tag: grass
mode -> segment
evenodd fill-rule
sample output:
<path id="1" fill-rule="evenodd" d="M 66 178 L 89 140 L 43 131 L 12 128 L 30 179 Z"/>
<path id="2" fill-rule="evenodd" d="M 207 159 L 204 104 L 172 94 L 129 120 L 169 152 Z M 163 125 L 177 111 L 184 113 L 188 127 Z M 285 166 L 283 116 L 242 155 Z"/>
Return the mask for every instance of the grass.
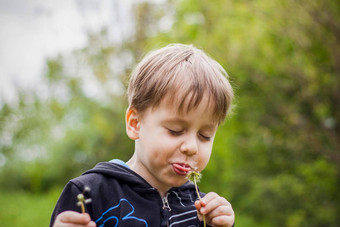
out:
<path id="1" fill-rule="evenodd" d="M 57 200 L 61 193 L 62 189 L 59 188 L 43 194 L 23 192 L 22 191 L 16 192 L 0 191 L 0 226 L 5 227 L 12 227 L 21 226 L 30 227 L 45 226 L 49 226 L 50 218 Z"/>
<path id="2" fill-rule="evenodd" d="M 32 227 L 49 226 L 50 218 L 58 198 L 59 198 L 62 188 L 57 188 L 47 193 L 32 193 L 20 191 L 12 192 L 0 190 L 0 227 Z M 270 225 L 256 223 L 253 219 L 246 215 L 236 211 L 236 226 L 269 227 Z"/>

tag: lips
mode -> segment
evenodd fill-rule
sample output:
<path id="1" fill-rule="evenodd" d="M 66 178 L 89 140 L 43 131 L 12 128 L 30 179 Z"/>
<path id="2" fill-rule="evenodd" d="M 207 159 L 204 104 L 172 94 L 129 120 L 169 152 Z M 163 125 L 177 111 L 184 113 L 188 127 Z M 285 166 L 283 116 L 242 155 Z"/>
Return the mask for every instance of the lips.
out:
<path id="1" fill-rule="evenodd" d="M 181 176 L 186 176 L 191 169 L 190 165 L 182 163 L 175 163 L 173 164 L 172 165 L 173 169 L 175 173 Z"/>

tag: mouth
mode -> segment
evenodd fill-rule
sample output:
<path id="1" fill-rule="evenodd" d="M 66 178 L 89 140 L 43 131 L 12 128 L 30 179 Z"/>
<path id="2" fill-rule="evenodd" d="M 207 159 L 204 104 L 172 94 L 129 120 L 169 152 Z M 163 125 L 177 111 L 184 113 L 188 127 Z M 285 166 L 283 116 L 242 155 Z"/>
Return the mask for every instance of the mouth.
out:
<path id="1" fill-rule="evenodd" d="M 189 173 L 188 172 L 192 170 L 191 166 L 187 164 L 183 163 L 173 163 L 172 166 L 175 173 L 181 176 L 185 176 Z"/>

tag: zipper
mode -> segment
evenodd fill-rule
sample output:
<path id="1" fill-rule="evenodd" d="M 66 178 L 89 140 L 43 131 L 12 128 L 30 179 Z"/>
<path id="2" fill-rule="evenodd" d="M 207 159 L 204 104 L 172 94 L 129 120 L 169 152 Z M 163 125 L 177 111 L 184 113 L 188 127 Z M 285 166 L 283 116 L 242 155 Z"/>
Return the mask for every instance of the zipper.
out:
<path id="1" fill-rule="evenodd" d="M 168 192 L 165 196 L 161 198 L 163 205 L 162 210 L 163 208 L 162 213 L 161 226 L 164 227 L 169 227 L 169 220 L 171 213 L 171 209 L 168 201 L 168 197 L 170 193 Z"/>
<path id="2" fill-rule="evenodd" d="M 171 211 L 171 209 L 168 201 L 168 197 L 169 193 L 168 193 L 162 198 L 163 206 L 163 210 Z"/>

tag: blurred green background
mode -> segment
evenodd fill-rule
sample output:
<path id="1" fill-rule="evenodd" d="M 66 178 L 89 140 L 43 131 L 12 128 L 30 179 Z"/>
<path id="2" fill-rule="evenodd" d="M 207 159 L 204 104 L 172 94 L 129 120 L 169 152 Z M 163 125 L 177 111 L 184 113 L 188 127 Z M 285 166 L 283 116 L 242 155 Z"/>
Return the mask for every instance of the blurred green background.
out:
<path id="1" fill-rule="evenodd" d="M 191 0 L 171 0 L 164 3 L 139 2 L 133 5 L 134 21 L 134 33 L 119 45 L 111 43 L 105 29 L 98 33 L 90 34 L 87 47 L 47 60 L 44 81 L 46 85 L 44 92 L 17 89 L 19 103 L 0 102 L 0 226 L 47 226 L 57 199 L 67 181 L 93 166 L 98 162 L 118 158 L 127 161 L 133 152 L 133 142 L 125 136 L 124 116 L 127 105 L 125 91 L 128 76 L 134 66 L 147 51 L 173 43 L 193 44 L 204 50 L 224 66 L 228 73 L 236 94 L 233 113 L 220 128 L 216 137 L 211 160 L 203 175 L 200 186 L 203 191 L 214 191 L 226 197 L 232 204 L 236 214 L 236 227 L 284 226 L 289 227 L 337 227 L 340 222 L 340 74 L 340 2 L 332 0 L 234 0 L 197 1 Z M 100 97 L 91 96 L 86 85 L 89 78 L 100 87 L 104 95 Z"/>

